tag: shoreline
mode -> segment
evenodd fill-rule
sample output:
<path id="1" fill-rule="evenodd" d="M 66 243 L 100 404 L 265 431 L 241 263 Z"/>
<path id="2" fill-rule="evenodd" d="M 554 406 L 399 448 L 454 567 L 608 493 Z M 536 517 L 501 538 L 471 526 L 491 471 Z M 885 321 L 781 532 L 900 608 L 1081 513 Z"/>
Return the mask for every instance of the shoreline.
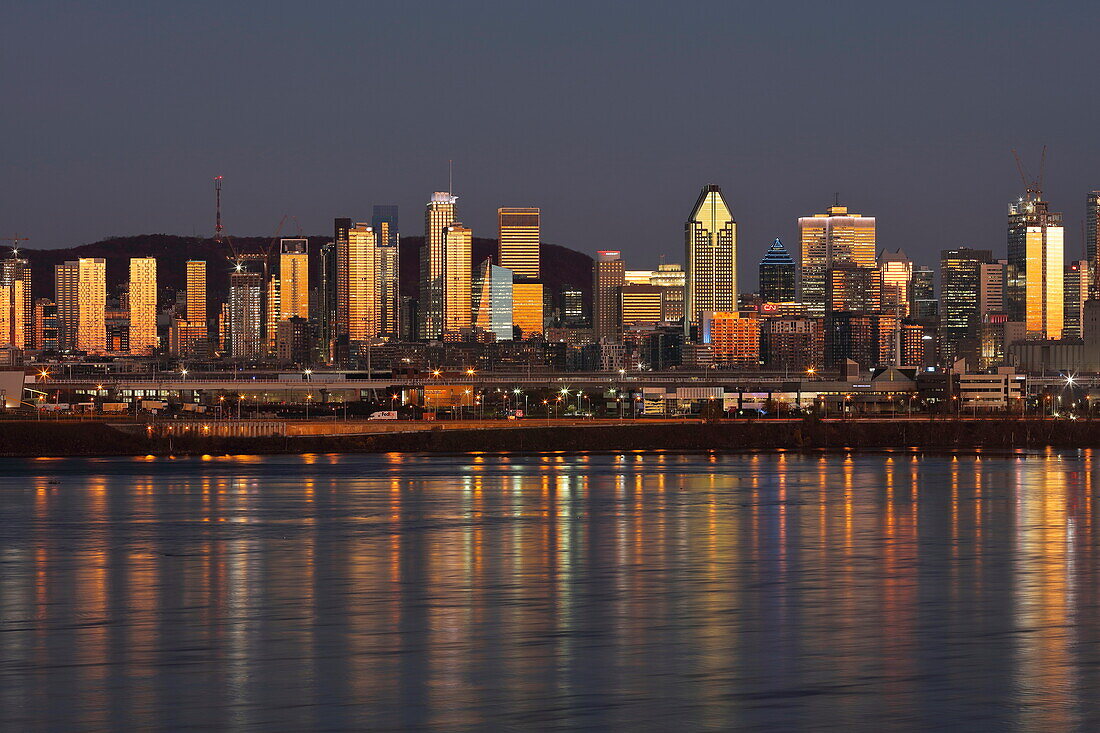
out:
<path id="1" fill-rule="evenodd" d="M 349 453 L 594 453 L 631 451 L 812 452 L 868 452 L 873 451 L 940 452 L 961 450 L 986 453 L 1044 449 L 1066 450 L 1100 448 L 1100 421 L 1043 420 L 1011 418 L 1000 420 L 861 421 L 857 419 L 831 422 L 808 420 L 788 421 L 729 421 L 647 424 L 643 422 L 592 426 L 509 426 L 475 429 L 424 429 L 414 432 L 379 432 L 375 434 L 248 437 L 184 436 L 148 437 L 139 431 L 120 430 L 103 422 L 70 422 L 0 421 L 0 457 L 87 457 L 165 455 L 259 455 Z"/>

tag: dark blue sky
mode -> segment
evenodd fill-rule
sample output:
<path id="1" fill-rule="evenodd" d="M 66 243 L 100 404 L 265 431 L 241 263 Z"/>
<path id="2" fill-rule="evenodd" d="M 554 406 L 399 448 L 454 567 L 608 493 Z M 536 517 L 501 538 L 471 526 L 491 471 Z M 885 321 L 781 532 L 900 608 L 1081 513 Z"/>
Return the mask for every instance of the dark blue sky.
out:
<path id="1" fill-rule="evenodd" d="M 1042 145 L 1049 144 L 1045 189 L 1054 207 L 1067 213 L 1067 240 L 1076 252 L 1086 191 L 1100 186 L 1099 2 L 433 2 L 26 2 L 6 0 L 0 13 L 6 33 L 0 48 L 0 234 L 25 233 L 36 247 L 70 246 L 107 236 L 153 232 L 209 234 L 214 223 L 210 177 L 225 175 L 225 221 L 231 234 L 271 234 L 284 213 L 296 216 L 308 233 L 329 233 L 333 216 L 369 217 L 372 203 L 400 203 L 405 234 L 421 233 L 423 205 L 433 190 L 446 188 L 447 160 L 453 157 L 461 217 L 478 235 L 493 236 L 497 205 L 541 205 L 545 240 L 584 250 L 622 248 L 629 267 L 653 266 L 661 253 L 682 261 L 682 223 L 703 183 L 721 184 L 739 222 L 740 273 L 745 285 L 755 285 L 755 264 L 777 234 L 795 251 L 795 219 L 826 207 L 836 190 L 854 210 L 878 216 L 880 246 L 905 248 L 918 262 L 932 262 L 940 248 L 967 245 L 1004 251 L 1005 205 L 1021 188 L 1010 151 L 1017 147 L 1034 168 Z"/>

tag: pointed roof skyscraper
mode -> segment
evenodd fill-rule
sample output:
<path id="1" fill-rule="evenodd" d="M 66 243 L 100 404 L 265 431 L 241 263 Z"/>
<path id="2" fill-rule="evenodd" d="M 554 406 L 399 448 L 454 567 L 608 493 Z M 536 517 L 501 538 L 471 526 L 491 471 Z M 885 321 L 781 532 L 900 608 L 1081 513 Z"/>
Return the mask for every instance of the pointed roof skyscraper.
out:
<path id="1" fill-rule="evenodd" d="M 761 297 L 764 302 L 791 302 L 797 300 L 796 263 L 784 246 L 779 238 L 776 238 L 759 263 L 759 274 Z"/>

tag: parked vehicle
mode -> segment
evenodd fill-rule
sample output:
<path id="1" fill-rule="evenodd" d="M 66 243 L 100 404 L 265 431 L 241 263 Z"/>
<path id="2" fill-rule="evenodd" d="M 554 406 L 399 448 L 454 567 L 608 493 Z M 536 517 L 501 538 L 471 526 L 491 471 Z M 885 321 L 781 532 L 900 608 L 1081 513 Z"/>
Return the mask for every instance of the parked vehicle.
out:
<path id="1" fill-rule="evenodd" d="M 369 416 L 368 420 L 398 420 L 398 413 L 395 411 L 376 411 Z"/>

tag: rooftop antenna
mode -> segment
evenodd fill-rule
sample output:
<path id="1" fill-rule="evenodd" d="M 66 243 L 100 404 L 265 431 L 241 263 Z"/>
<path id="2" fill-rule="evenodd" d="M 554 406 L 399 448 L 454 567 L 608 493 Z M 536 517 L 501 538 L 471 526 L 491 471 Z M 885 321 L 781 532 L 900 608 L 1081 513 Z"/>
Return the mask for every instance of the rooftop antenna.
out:
<path id="1" fill-rule="evenodd" d="M 450 159 L 449 162 L 448 185 L 448 193 L 453 194 L 453 159 Z"/>
<path id="2" fill-rule="evenodd" d="M 839 206 L 839 192 L 834 192 L 834 206 Z"/>
<path id="3" fill-rule="evenodd" d="M 223 227 L 221 215 L 221 198 L 222 182 L 223 176 L 219 175 L 213 178 L 215 187 L 216 199 L 216 214 L 215 241 L 221 241 L 222 237 Z"/>

